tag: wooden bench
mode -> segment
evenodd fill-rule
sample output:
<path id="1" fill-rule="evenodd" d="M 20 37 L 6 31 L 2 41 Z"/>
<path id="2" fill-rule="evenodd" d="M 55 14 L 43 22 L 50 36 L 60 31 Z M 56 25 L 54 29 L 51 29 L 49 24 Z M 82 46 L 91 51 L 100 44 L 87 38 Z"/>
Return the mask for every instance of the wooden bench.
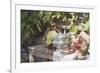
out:
<path id="1" fill-rule="evenodd" d="M 52 60 L 53 55 L 53 51 L 52 50 L 48 50 L 48 48 L 47 48 L 43 45 L 38 45 L 36 46 L 32 46 L 28 47 L 29 51 L 29 62 L 34 62 L 35 60 L 34 56 L 35 57 L 39 57 L 45 59 Z"/>

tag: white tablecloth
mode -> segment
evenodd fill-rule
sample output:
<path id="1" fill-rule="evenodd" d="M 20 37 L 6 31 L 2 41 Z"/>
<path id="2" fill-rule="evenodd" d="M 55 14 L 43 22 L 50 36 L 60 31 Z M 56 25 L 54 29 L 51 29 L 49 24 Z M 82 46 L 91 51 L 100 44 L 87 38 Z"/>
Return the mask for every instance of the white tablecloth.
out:
<path id="1" fill-rule="evenodd" d="M 62 53 L 61 54 L 61 50 L 58 50 L 54 52 L 53 55 L 53 61 L 64 61 L 73 60 L 73 58 L 77 55 L 75 53 L 66 55 Z"/>

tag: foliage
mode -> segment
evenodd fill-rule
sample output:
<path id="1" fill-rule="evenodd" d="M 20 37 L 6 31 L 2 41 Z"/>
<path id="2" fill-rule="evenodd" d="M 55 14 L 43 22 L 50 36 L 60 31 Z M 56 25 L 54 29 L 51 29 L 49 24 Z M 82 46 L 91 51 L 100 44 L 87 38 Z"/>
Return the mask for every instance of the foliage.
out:
<path id="1" fill-rule="evenodd" d="M 45 32 L 45 31 L 48 29 L 46 28 L 50 26 L 52 22 L 58 22 L 60 24 L 66 24 L 68 19 L 69 18 L 73 18 L 71 13 L 69 12 L 64 12 L 50 11 L 37 11 L 33 10 L 35 11 L 31 10 L 21 10 L 21 48 L 27 47 L 31 41 L 40 36 L 43 36 Z M 80 16 L 84 14 L 81 13 L 76 13 L 76 15 Z M 59 22 L 58 20 L 54 20 L 54 18 L 59 19 Z"/>

